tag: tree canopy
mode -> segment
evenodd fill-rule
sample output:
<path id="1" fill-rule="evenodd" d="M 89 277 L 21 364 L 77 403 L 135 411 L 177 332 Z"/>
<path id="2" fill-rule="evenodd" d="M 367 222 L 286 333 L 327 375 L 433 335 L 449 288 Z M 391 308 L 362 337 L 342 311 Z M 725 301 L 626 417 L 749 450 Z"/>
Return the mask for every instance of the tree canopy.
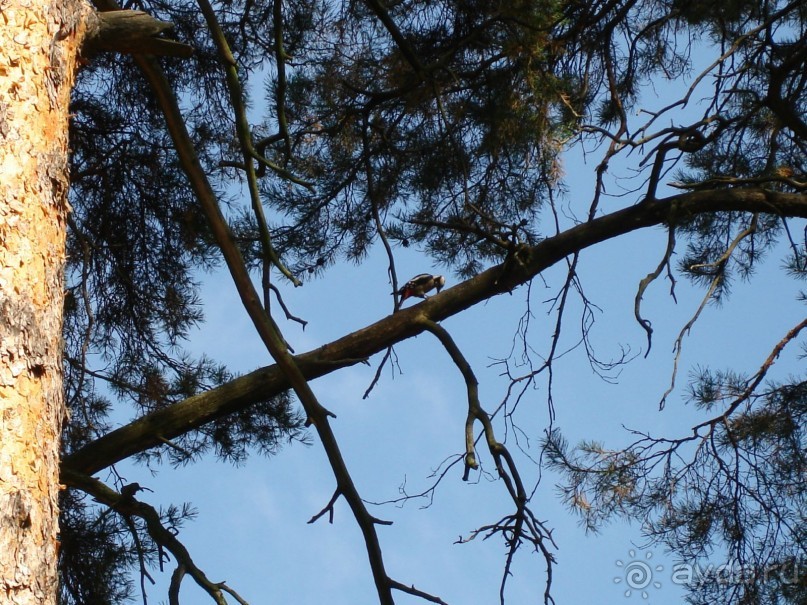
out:
<path id="1" fill-rule="evenodd" d="M 592 367 L 605 374 L 642 356 L 601 360 L 588 345 L 592 302 L 577 271 L 581 252 L 640 229 L 663 228 L 667 249 L 648 253 L 648 275 L 636 286 L 634 316 L 649 354 L 655 333 L 642 299 L 652 289 L 698 288 L 703 302 L 681 333 L 671 358 L 675 363 L 704 306 L 728 300 L 732 284 L 783 266 L 794 281 L 807 274 L 807 122 L 807 7 L 800 1 L 733 0 L 717 3 L 652 0 L 461 2 L 270 0 L 96 2 L 98 11 L 137 9 L 175 26 L 169 36 L 194 48 L 191 58 L 117 55 L 89 48 L 72 97 L 70 215 L 64 333 L 65 393 L 71 416 L 62 436 L 61 603 L 117 603 L 135 595 L 136 577 L 175 560 L 171 600 L 187 574 L 218 602 L 237 599 L 233 588 L 210 581 L 175 532 L 192 514 L 187 506 L 158 511 L 138 500 L 140 485 L 115 479 L 114 464 L 128 458 L 183 465 L 209 455 L 240 464 L 252 453 L 275 455 L 287 441 L 306 441 L 322 449 L 334 475 L 334 496 L 321 515 L 343 497 L 361 530 L 380 603 L 392 603 L 396 591 L 441 603 L 440 595 L 414 588 L 418 578 L 395 578 L 386 570 L 375 517 L 353 482 L 330 424 L 336 422 L 309 385 L 310 380 L 365 361 L 379 371 L 395 363 L 394 345 L 425 331 L 439 340 L 467 386 L 467 421 L 456 429 L 466 443 L 453 462 L 467 480 L 486 459 L 512 509 L 504 519 L 480 519 L 477 533 L 504 543 L 501 600 L 516 551 L 534 550 L 547 571 L 539 596 L 551 604 L 555 550 L 550 521 L 536 512 L 517 442 L 504 436 L 522 430 L 512 413 L 552 413 L 555 363 L 571 341 L 587 350 Z M 739 565 L 792 567 L 804 562 L 807 391 L 804 373 L 770 377 L 775 359 L 802 346 L 807 319 L 768 343 L 748 342 L 760 358 L 757 370 L 701 368 L 675 382 L 702 417 L 687 435 L 641 435 L 627 448 L 588 442 L 573 447 L 553 425 L 528 431 L 541 469 L 561 473 L 561 498 L 592 530 L 615 518 L 640 519 L 648 536 L 682 556 L 698 557 L 718 548 Z M 291 349 L 279 327 L 305 323 L 282 298 L 291 288 L 327 278 L 338 265 L 384 255 L 391 292 L 403 286 L 395 258 L 405 248 L 418 250 L 452 276 L 450 287 L 412 307 L 390 297 L 389 316 L 306 352 Z M 462 348 L 441 322 L 495 296 L 526 288 L 554 265 L 564 268 L 549 305 L 553 329 L 542 341 L 525 329 L 514 336 L 527 361 L 502 373 L 502 406 L 480 400 L 477 377 Z M 194 358 L 183 341 L 205 315 L 198 289 L 206 270 L 227 267 L 247 313 L 276 363 L 237 377 L 210 354 Z M 740 584 L 700 583 L 688 595 L 696 603 L 804 603 L 807 580 L 787 584 L 760 575 Z M 573 154 L 589 157 L 590 173 L 566 173 Z M 571 299 L 583 308 L 583 322 L 570 319 Z"/>

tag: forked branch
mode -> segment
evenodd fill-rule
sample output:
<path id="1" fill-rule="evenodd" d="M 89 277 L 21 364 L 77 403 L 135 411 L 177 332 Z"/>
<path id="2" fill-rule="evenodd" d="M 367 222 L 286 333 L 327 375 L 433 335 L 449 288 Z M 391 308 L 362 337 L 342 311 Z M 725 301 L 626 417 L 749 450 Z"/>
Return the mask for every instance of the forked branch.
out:
<path id="1" fill-rule="evenodd" d="M 449 333 L 441 325 L 421 317 L 421 322 L 425 329 L 437 337 L 461 373 L 465 382 L 468 400 L 468 412 L 465 425 L 465 437 L 466 447 L 464 480 L 467 480 L 470 470 L 478 467 L 474 449 L 474 438 L 473 429 L 475 421 L 479 421 L 482 425 L 488 449 L 494 461 L 497 471 L 516 507 L 516 511 L 501 522 L 486 527 L 473 533 L 471 539 L 480 533 L 485 533 L 489 536 L 498 533 L 504 536 L 508 549 L 500 590 L 500 602 L 504 605 L 506 584 L 516 551 L 525 542 L 532 544 L 536 550 L 541 552 L 545 559 L 547 576 L 544 600 L 547 605 L 555 602 L 550 593 L 554 556 L 547 545 L 547 541 L 555 547 L 549 530 L 535 516 L 528 506 L 529 499 L 515 461 L 506 446 L 497 440 L 490 418 L 481 405 L 478 394 L 478 381 L 469 363 Z"/>

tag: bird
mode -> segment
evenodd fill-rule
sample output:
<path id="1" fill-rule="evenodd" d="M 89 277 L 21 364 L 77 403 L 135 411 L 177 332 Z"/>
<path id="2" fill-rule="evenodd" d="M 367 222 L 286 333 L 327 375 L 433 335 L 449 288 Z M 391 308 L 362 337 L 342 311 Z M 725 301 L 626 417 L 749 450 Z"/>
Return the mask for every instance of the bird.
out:
<path id="1" fill-rule="evenodd" d="M 415 276 L 405 283 L 397 292 L 401 297 L 401 303 L 410 297 L 415 296 L 422 298 L 427 298 L 426 293 L 436 288 L 438 294 L 445 284 L 445 278 L 441 275 L 433 275 L 425 273 Z"/>

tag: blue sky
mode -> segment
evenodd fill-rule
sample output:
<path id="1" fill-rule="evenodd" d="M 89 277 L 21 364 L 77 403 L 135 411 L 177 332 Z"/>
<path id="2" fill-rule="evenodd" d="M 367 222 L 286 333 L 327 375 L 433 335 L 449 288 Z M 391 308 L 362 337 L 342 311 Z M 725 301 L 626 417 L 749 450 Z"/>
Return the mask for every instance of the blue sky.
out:
<path id="1" fill-rule="evenodd" d="M 631 442 L 624 427 L 666 436 L 684 435 L 703 417 L 684 403 L 683 395 L 689 372 L 698 365 L 754 373 L 783 335 L 804 317 L 803 305 L 796 300 L 798 286 L 781 269 L 781 255 L 770 257 L 750 283 L 736 282 L 730 299 L 721 307 L 710 305 L 685 341 L 675 389 L 662 412 L 657 405 L 671 378 L 674 340 L 699 305 L 704 292 L 679 279 L 676 304 L 669 295 L 669 283 L 662 277 L 645 292 L 643 310 L 655 329 L 652 353 L 645 359 L 645 334 L 633 317 L 633 301 L 639 281 L 657 266 L 666 245 L 666 232 L 656 227 L 583 252 L 578 272 L 589 298 L 600 307 L 591 336 L 601 359 L 615 358 L 625 347 L 638 356 L 610 383 L 594 374 L 581 347 L 556 360 L 554 394 L 557 425 L 572 443 L 591 438 L 615 448 Z M 125 478 L 155 490 L 142 498 L 155 506 L 190 501 L 200 515 L 178 535 L 213 582 L 225 580 L 251 604 L 266 603 L 352 605 L 377 602 L 361 537 L 344 501 L 338 502 L 333 526 L 325 518 L 310 526 L 306 521 L 324 507 L 333 493 L 334 479 L 315 434 L 313 446 L 292 445 L 271 459 L 253 457 L 240 469 L 210 460 L 179 469 L 161 468 L 153 478 L 146 469 L 117 465 Z M 370 502 L 397 499 L 402 483 L 413 494 L 431 485 L 430 475 L 446 458 L 462 451 L 466 401 L 462 378 L 434 337 L 425 334 L 395 346 L 402 373 L 386 371 L 368 400 L 362 399 L 381 357 L 312 382 L 311 386 L 324 405 L 338 416 L 332 423 L 360 493 Z M 389 574 L 396 580 L 437 595 L 453 605 L 497 603 L 505 552 L 500 536 L 459 545 L 453 542 L 513 510 L 502 483 L 483 475 L 463 483 L 459 465 L 447 474 L 428 509 L 425 500 L 371 508 L 372 515 L 395 522 L 378 530 Z M 586 534 L 574 517 L 560 504 L 553 476 L 545 473 L 532 502 L 534 512 L 552 528 L 558 547 L 552 592 L 557 603 L 681 603 L 683 591 L 671 581 L 672 560 L 658 547 L 647 547 L 637 524 L 614 523 L 595 536 Z M 345 264 L 332 268 L 324 278 L 296 289 L 281 284 L 290 311 L 310 322 L 304 332 L 297 324 L 279 320 L 287 339 L 299 354 L 387 316 L 392 306 L 384 252 L 379 246 L 361 266 Z M 491 412 L 500 402 L 508 384 L 491 360 L 508 356 L 528 292 L 526 287 L 477 306 L 442 323 L 467 356 L 480 382 L 482 405 Z M 190 348 L 227 364 L 232 371 L 245 372 L 272 363 L 242 308 L 226 273 L 206 275 L 203 294 L 208 321 L 192 336 Z M 556 295 L 566 271 L 561 264 L 534 280 L 531 293 L 532 323 L 530 343 L 539 354 L 546 353 L 556 318 L 544 301 Z M 544 559 L 525 548 L 519 554 L 507 589 L 508 604 L 541 603 L 545 580 Z M 581 156 L 569 155 L 565 173 L 574 186 L 563 201 L 583 216 L 591 195 L 598 152 L 585 165 Z M 537 443 L 548 423 L 544 380 L 521 403 L 517 422 L 532 441 L 531 455 L 538 456 Z M 396 249 L 399 280 L 422 272 L 445 273 L 449 288 L 458 280 L 415 250 Z M 626 565 L 636 560 L 652 565 L 655 584 L 626 596 Z M 784 377 L 800 368 L 796 347 L 790 345 L 769 375 Z M 572 301 L 566 317 L 567 346 L 579 336 L 579 303 Z M 170 565 L 159 586 L 149 589 L 149 602 L 165 602 Z M 526 485 L 534 485 L 539 471 L 527 457 L 519 458 Z M 186 578 L 182 592 L 187 602 L 202 603 L 207 598 Z M 606 196 L 600 210 L 608 213 L 636 199 Z M 396 592 L 397 604 L 424 602 Z M 484 469 L 491 470 L 489 457 L 483 456 Z M 511 434 L 507 445 L 517 451 Z M 656 99 L 666 93 L 659 84 Z M 609 192 L 621 193 L 613 182 Z"/>
<path id="2" fill-rule="evenodd" d="M 375 602 L 375 594 L 360 534 L 343 500 L 337 504 L 335 522 L 305 523 L 329 501 L 335 483 L 315 435 L 313 446 L 292 445 L 271 459 L 253 457 L 241 468 L 210 461 L 179 469 L 162 468 L 154 478 L 143 469 L 119 468 L 127 478 L 154 489 L 143 498 L 154 506 L 191 501 L 200 513 L 179 535 L 211 580 L 225 580 L 251 603 L 327 603 L 334 605 Z M 668 285 L 660 281 L 646 293 L 644 308 L 656 331 L 651 356 L 635 358 L 612 385 L 595 376 L 579 348 L 556 362 L 556 423 L 573 443 L 587 437 L 617 448 L 630 439 L 621 425 L 668 436 L 685 434 L 700 416 L 683 404 L 682 390 L 691 368 L 702 365 L 754 372 L 787 330 L 804 316 L 795 291 L 774 257 L 754 282 L 736 285 L 732 298 L 721 308 L 709 306 L 685 343 L 676 391 L 660 413 L 657 402 L 669 383 L 674 338 L 697 307 L 702 292 L 679 280 L 677 306 L 668 295 Z M 338 416 L 333 425 L 361 494 L 370 502 L 395 499 L 403 482 L 413 494 L 432 484 L 429 475 L 446 457 L 461 451 L 466 402 L 460 375 L 434 338 L 425 334 L 395 346 L 403 374 L 386 372 L 368 400 L 361 399 L 381 357 L 312 382 L 315 393 Z M 458 545 L 453 542 L 512 510 L 502 484 L 485 476 L 464 484 L 459 465 L 443 480 L 429 509 L 420 501 L 375 507 L 370 512 L 395 524 L 378 529 L 390 576 L 458 604 L 497 602 L 505 549 L 499 537 Z M 672 562 L 659 547 L 647 548 L 637 525 L 614 524 L 597 536 L 587 535 L 558 500 L 554 477 L 545 474 L 533 502 L 534 511 L 553 528 L 558 547 L 553 592 L 557 602 L 680 603 L 682 591 L 669 580 Z M 391 308 L 385 261 L 380 250 L 362 266 L 339 266 L 323 279 L 283 293 L 293 312 L 311 322 L 303 333 L 297 324 L 283 324 L 287 339 L 301 353 L 383 317 Z M 666 240 L 662 230 L 652 230 L 585 252 L 579 271 L 588 294 L 601 308 L 592 336 L 602 358 L 617 355 L 622 345 L 644 352 L 644 333 L 633 319 L 633 299 L 638 281 L 657 264 Z M 443 322 L 468 357 L 480 380 L 482 403 L 490 412 L 500 401 L 507 384 L 490 361 L 507 355 L 525 300 L 526 288 L 497 298 Z M 224 274 L 212 274 L 204 289 L 208 320 L 192 338 L 192 348 L 226 363 L 234 370 L 245 372 L 270 362 Z M 543 558 L 522 550 L 508 585 L 508 603 L 539 603 L 544 581 Z M 548 288 L 536 279 L 532 292 L 534 334 L 530 342 L 542 353 L 555 322 L 542 301 L 554 294 L 562 272 L 548 271 Z M 519 424 L 536 443 L 547 423 L 546 388 L 542 385 L 527 396 L 520 409 Z M 660 584 L 625 596 L 624 564 L 649 556 Z M 399 276 L 440 270 L 415 253 L 406 250 L 398 260 Z M 780 377 L 798 367 L 790 350 L 775 366 Z M 192 603 L 205 600 L 188 578 L 182 592 Z M 537 476 L 537 468 L 522 457 L 522 472 L 531 487 Z M 149 589 L 150 603 L 166 600 L 164 586 Z M 570 308 L 566 326 L 574 332 L 578 314 Z M 396 603 L 415 603 L 416 599 L 397 593 Z M 358 291 L 344 285 L 359 284 Z"/>

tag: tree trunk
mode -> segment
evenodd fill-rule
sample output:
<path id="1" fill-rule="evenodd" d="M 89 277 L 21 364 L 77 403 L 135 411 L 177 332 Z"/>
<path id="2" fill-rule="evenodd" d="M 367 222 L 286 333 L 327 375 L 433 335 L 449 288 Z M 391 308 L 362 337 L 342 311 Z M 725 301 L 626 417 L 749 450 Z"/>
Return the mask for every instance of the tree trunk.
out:
<path id="1" fill-rule="evenodd" d="M 54 604 L 57 597 L 58 469 L 59 439 L 64 413 L 61 364 L 63 288 L 66 216 L 68 212 L 67 137 L 69 95 L 73 82 L 79 47 L 90 8 L 79 0 L 0 0 L 0 207 L 0 604 Z"/>

